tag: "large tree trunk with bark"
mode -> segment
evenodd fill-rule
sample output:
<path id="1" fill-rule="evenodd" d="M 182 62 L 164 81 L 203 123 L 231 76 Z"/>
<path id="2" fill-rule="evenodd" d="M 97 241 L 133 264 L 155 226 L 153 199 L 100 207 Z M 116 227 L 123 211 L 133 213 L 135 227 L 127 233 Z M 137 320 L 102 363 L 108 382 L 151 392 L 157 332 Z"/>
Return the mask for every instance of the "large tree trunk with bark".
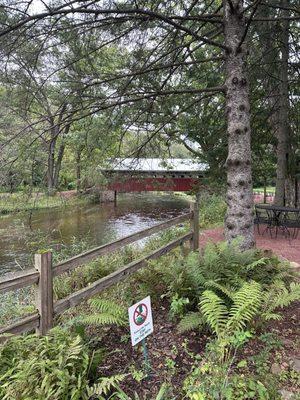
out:
<path id="1" fill-rule="evenodd" d="M 226 87 L 227 91 L 226 98 L 227 127 L 228 139 L 228 157 L 226 162 L 227 172 L 227 212 L 225 224 L 225 237 L 229 242 L 238 236 L 242 237 L 241 249 L 247 249 L 251 248 L 255 245 L 254 236 L 253 211 L 253 196 L 251 162 L 251 149 L 250 108 L 248 88 L 248 78 L 245 67 L 246 63 L 247 51 L 245 43 L 241 44 L 245 30 L 245 23 L 243 15 L 243 0 L 233 1 L 223 0 L 224 10 L 224 21 L 225 43 L 229 50 L 226 53 Z"/>
<path id="2" fill-rule="evenodd" d="M 278 205 L 284 205 L 286 201 L 285 191 L 288 168 L 289 140 L 289 129 L 288 116 L 289 104 L 288 81 L 288 70 L 289 48 L 289 21 L 286 19 L 282 21 L 282 32 L 280 44 L 281 55 L 280 68 L 280 79 L 278 124 L 276 132 L 277 144 L 277 157 L 276 180 L 276 187 L 274 203 Z M 291 194 L 290 198 L 286 203 L 292 203 L 293 192 L 286 191 Z M 288 16 L 288 10 L 283 10 L 284 16 Z"/>

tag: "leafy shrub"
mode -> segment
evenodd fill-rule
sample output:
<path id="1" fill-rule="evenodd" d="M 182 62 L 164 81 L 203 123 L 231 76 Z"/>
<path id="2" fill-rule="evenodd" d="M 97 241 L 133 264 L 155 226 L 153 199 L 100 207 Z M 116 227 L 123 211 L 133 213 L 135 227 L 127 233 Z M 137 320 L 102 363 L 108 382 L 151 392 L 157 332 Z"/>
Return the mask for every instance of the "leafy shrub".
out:
<path id="1" fill-rule="evenodd" d="M 249 323 L 253 325 L 255 315 L 260 314 L 255 322 L 263 321 L 281 317 L 276 313 L 277 309 L 287 305 L 300 298 L 299 284 L 291 282 L 293 276 L 290 268 L 287 263 L 283 263 L 273 256 L 266 257 L 260 250 L 254 249 L 242 252 L 239 248 L 239 238 L 231 243 L 208 244 L 200 254 L 198 252 L 190 253 L 187 257 L 182 256 L 179 250 L 150 263 L 150 268 L 141 271 L 135 278 L 141 291 L 156 297 L 161 297 L 161 293 L 169 298 L 171 316 L 183 317 L 179 324 L 180 332 L 197 328 L 202 328 L 208 325 L 217 335 L 221 326 L 228 330 L 227 321 L 231 327 L 230 332 L 241 329 L 240 323 L 245 328 Z M 230 323 L 226 320 L 231 316 L 233 318 Z"/>
<path id="2" fill-rule="evenodd" d="M 48 336 L 39 337 L 35 335 L 13 337 L 2 345 L 0 347 L 0 398 L 4 400 L 22 400 L 26 399 L 45 400 L 66 400 L 87 399 L 88 378 L 87 378 L 90 361 L 87 349 L 82 343 L 80 337 L 72 335 L 69 332 L 56 328 L 50 332 Z"/>
<path id="3" fill-rule="evenodd" d="M 157 260 L 150 262 L 150 266 L 136 274 L 134 279 L 143 293 L 150 293 L 153 297 L 157 297 L 164 293 L 169 299 L 176 298 L 188 298 L 189 302 L 186 311 L 196 311 L 200 297 L 205 290 L 209 289 L 226 298 L 231 291 L 237 290 L 246 282 L 255 281 L 261 284 L 263 289 L 265 289 L 276 281 L 281 280 L 286 284 L 291 280 L 292 276 L 291 270 L 287 264 L 281 262 L 275 257 L 266 257 L 260 250 L 254 249 L 242 252 L 239 248 L 239 239 L 237 239 L 230 244 L 225 242 L 214 244 L 213 243 L 207 244 L 201 253 L 195 252 L 190 253 L 185 257 L 177 250 Z M 227 290 L 227 295 L 223 292 Z"/>
<path id="4" fill-rule="evenodd" d="M 136 393 L 135 392 L 134 397 L 127 395 L 121 388 L 116 385 L 115 386 L 115 391 L 111 396 L 107 397 L 100 397 L 99 400 L 107 400 L 105 399 L 112 400 L 142 400 L 138 394 Z M 168 395 L 169 389 L 167 385 L 163 384 L 159 390 L 159 391 L 155 397 L 150 400 L 171 400 L 169 396 Z"/>
<path id="5" fill-rule="evenodd" d="M 200 366 L 195 367 L 185 381 L 183 388 L 187 398 L 193 400 L 213 400 L 217 399 L 230 400 L 248 400 L 252 399 L 261 400 L 267 400 L 271 399 L 268 390 L 265 385 L 254 376 L 246 376 L 235 374 L 228 375 L 227 365 L 216 364 L 210 361 L 207 361 Z"/>
<path id="6" fill-rule="evenodd" d="M 200 205 L 200 223 L 202 227 L 210 227 L 214 225 L 221 225 L 224 221 L 226 210 L 227 207 L 223 197 L 215 194 L 211 195 L 207 195 L 201 196 Z"/>

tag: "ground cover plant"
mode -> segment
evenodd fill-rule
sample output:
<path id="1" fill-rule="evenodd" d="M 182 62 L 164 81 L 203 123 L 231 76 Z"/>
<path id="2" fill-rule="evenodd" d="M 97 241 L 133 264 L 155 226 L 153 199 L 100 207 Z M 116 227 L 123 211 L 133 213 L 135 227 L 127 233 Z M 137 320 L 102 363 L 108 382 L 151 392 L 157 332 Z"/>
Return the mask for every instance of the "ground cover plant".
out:
<path id="1" fill-rule="evenodd" d="M 83 399 L 87 398 L 87 373 L 89 366 L 89 358 L 87 348 L 81 343 L 81 339 L 65 331 L 59 329 L 55 329 L 48 335 L 42 338 L 33 335 L 12 338 L 0 347 L 0 398 L 4 400 L 13 399 L 19 400 L 24 399 L 55 399 L 59 400 L 70 399 Z"/>
<path id="2" fill-rule="evenodd" d="M 160 235 L 150 238 L 144 246 L 127 246 L 119 251 L 106 256 L 101 257 L 72 271 L 54 279 L 54 296 L 55 300 L 61 299 L 75 291 L 78 290 L 118 269 L 128 263 L 167 243 L 176 237 L 186 232 L 188 226 L 184 225 L 180 227 L 167 230 Z M 12 318 L 17 318 L 21 316 L 35 311 L 35 291 L 33 287 L 28 287 L 12 292 L 10 292 L 0 295 L 0 325 L 6 325 L 11 322 Z M 90 249 L 92 243 L 88 240 L 74 240 L 67 246 L 63 244 L 58 245 L 55 243 L 49 249 L 49 237 L 40 235 L 38 239 L 36 238 L 33 244 L 34 246 L 38 243 L 40 250 L 51 250 L 53 254 L 53 263 L 56 264 L 64 260 Z"/>
<path id="3" fill-rule="evenodd" d="M 67 206 L 78 205 L 93 201 L 92 197 L 88 196 L 81 196 L 69 197 L 61 195 L 59 193 L 54 196 L 49 196 L 42 192 L 36 192 L 31 193 L 21 192 L 17 192 L 13 193 L 0 193 L 0 215 L 3 215 L 16 212 L 35 211 L 33 210 L 53 208 Z"/>
<path id="4" fill-rule="evenodd" d="M 107 290 L 103 294 L 64 313 L 56 321 L 73 339 L 78 337 L 87 357 L 95 360 L 92 374 L 85 369 L 81 380 L 85 381 L 82 398 L 138 399 L 191 399 L 195 400 L 210 399 L 281 399 L 280 390 L 287 385 L 294 394 L 298 389 L 299 372 L 285 361 L 278 378 L 270 370 L 272 366 L 271 355 L 275 350 L 278 360 L 287 360 L 285 345 L 279 347 L 280 339 L 276 327 L 287 323 L 286 318 L 296 322 L 289 333 L 293 338 L 293 345 L 297 345 L 297 314 L 294 304 L 300 297 L 300 287 L 295 274 L 289 266 L 272 255 L 258 250 L 240 251 L 237 240 L 231 245 L 224 243 L 208 245 L 198 253 L 188 253 L 187 247 L 177 249 L 157 260 L 149 262 L 148 266 L 121 283 Z M 140 250 L 130 247 L 111 257 L 97 260 L 89 265 L 66 274 L 56 287 L 56 297 L 60 298 L 117 268 L 124 262 L 128 262 L 139 255 L 167 242 L 186 228 L 182 227 L 153 238 Z M 155 329 L 153 336 L 147 339 L 152 371 L 147 379 L 143 366 L 143 358 L 140 347 L 131 348 L 126 314 L 128 306 L 148 295 L 152 297 Z M 5 387 L 15 390 L 22 385 L 18 373 L 14 374 L 16 381 L 11 384 L 4 370 Z M 26 336 L 18 341 L 21 349 L 17 366 L 22 364 L 22 357 L 25 357 L 26 340 L 38 340 Z M 270 332 L 272 326 L 272 341 L 265 339 Z M 75 376 L 80 377 L 81 371 L 74 371 Z M 46 350 L 44 355 L 52 357 Z M 9 359 L 8 366 L 14 364 Z"/>
<path id="5" fill-rule="evenodd" d="M 151 268 L 138 272 L 132 285 L 136 286 L 140 297 L 149 293 L 157 304 L 163 303 L 159 310 L 165 309 L 164 315 L 169 317 L 171 325 L 165 324 L 160 317 L 158 322 L 169 334 L 177 327 L 177 337 L 172 333 L 174 349 L 164 335 L 163 341 L 170 349 L 163 368 L 169 372 L 164 375 L 166 380 L 171 379 L 171 384 L 177 388 L 173 392 L 178 393 L 178 376 L 186 375 L 181 393 L 177 398 L 206 399 L 246 399 L 250 398 L 265 399 L 280 399 L 280 384 L 269 384 L 264 375 L 252 370 L 243 375 L 242 369 L 248 362 L 239 359 L 241 350 L 249 343 L 256 343 L 260 334 L 269 323 L 276 324 L 283 320 L 282 310 L 300 298 L 299 283 L 294 283 L 295 275 L 286 263 L 281 262 L 276 258 L 256 250 L 243 253 L 238 249 L 238 244 L 230 246 L 225 244 L 207 246 L 202 255 L 191 253 L 186 259 L 178 252 L 151 263 Z M 153 354 L 159 351 L 156 347 L 162 334 L 160 330 L 153 344 Z M 200 301 L 199 312 L 193 314 L 192 320 L 188 321 L 192 309 L 197 305 Z M 189 345 L 197 352 L 187 350 L 185 339 L 188 339 Z M 165 352 L 160 348 L 162 359 Z M 188 333 L 180 333 L 188 329 Z M 192 330 L 197 326 L 198 331 Z M 187 359 L 183 360 L 183 353 Z M 186 368 L 185 361 L 190 368 Z M 197 336 L 198 342 L 194 343 Z M 297 390 L 296 384 L 293 390 Z"/>

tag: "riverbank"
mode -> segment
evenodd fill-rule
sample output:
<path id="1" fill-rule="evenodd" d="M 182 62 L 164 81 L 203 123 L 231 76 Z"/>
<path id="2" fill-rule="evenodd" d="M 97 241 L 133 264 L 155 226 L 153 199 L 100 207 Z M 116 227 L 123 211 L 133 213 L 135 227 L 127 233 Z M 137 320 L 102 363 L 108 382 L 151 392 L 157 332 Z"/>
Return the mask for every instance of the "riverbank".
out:
<path id="1" fill-rule="evenodd" d="M 9 272 L 28 268 L 32 263 L 32 256 L 37 250 L 45 248 L 66 248 L 83 243 L 89 248 L 102 245 L 111 241 L 128 235 L 139 230 L 145 229 L 162 221 L 176 216 L 188 210 L 189 204 L 184 200 L 172 195 L 148 194 L 124 194 L 118 196 L 117 205 L 112 202 L 101 204 L 94 202 L 95 198 L 88 196 L 79 196 L 60 203 L 65 206 L 40 209 L 16 213 L 12 212 L 0 218 L 0 232 L 1 236 L 0 247 L 0 275 Z M 54 206 L 58 199 L 54 198 L 49 205 Z"/>
<path id="2" fill-rule="evenodd" d="M 25 211 L 30 211 L 54 208 L 69 205 L 79 205 L 88 203 L 92 201 L 92 197 L 88 195 L 77 195 L 76 191 L 68 191 L 64 192 L 58 192 L 53 196 L 49 196 L 42 192 L 36 192 L 29 194 L 20 192 L 9 194 L 11 193 L 0 193 L 0 215 L 6 215 L 11 213 L 15 213 Z"/>

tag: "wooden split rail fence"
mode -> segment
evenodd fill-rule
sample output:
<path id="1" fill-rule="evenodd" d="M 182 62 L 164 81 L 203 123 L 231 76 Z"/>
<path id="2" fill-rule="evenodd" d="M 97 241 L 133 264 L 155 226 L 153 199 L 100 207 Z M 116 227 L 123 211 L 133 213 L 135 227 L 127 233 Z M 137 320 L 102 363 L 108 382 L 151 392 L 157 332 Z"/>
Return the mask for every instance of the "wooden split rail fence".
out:
<path id="1" fill-rule="evenodd" d="M 4 293 L 26 287 L 32 285 L 36 285 L 36 312 L 23 318 L 18 320 L 9 326 L 4 327 L 0 327 L 0 334 L 18 334 L 36 329 L 37 334 L 43 335 L 47 333 L 53 326 L 54 317 L 68 309 L 77 305 L 81 302 L 101 292 L 107 288 L 121 281 L 138 270 L 147 265 L 147 261 L 158 258 L 186 242 L 190 242 L 192 250 L 197 250 L 199 246 L 199 206 L 197 201 L 191 205 L 190 212 L 179 216 L 125 237 L 85 252 L 53 266 L 52 261 L 52 252 L 47 252 L 39 254 L 35 254 L 35 267 L 19 273 L 9 274 L 9 276 L 0 279 L 0 293 Z M 88 286 L 71 294 L 65 298 L 54 302 L 53 297 L 53 278 L 65 273 L 69 272 L 82 265 L 101 256 L 111 253 L 127 245 L 169 228 L 177 225 L 188 220 L 190 221 L 190 228 L 189 232 L 177 238 L 160 248 L 139 259 L 132 262 L 104 277 L 92 283 Z"/>

